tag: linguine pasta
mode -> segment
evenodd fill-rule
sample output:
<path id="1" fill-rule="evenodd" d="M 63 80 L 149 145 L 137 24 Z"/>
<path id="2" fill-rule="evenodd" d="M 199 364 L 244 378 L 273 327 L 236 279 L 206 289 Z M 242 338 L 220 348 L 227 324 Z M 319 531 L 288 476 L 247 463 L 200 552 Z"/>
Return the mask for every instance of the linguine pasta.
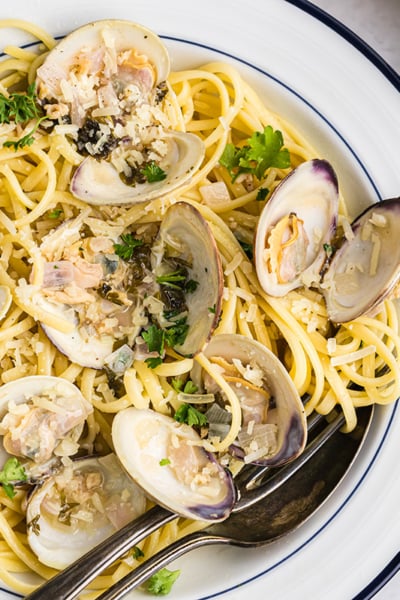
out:
<path id="1" fill-rule="evenodd" d="M 282 132 L 285 146 L 290 152 L 292 168 L 316 156 L 316 152 L 291 125 L 270 110 L 231 64 L 213 62 L 194 69 L 170 73 L 169 79 L 169 118 L 175 129 L 196 134 L 205 142 L 206 159 L 189 182 L 171 194 L 147 203 L 124 207 L 90 207 L 70 194 L 69 184 L 75 168 L 82 159 L 63 134 L 38 129 L 33 144 L 16 149 L 2 145 L 7 139 L 25 136 L 33 126 L 11 123 L 0 126 L 0 284 L 11 291 L 12 301 L 0 320 L 0 380 L 2 384 L 30 375 L 54 375 L 76 384 L 93 407 L 83 443 L 91 451 L 106 453 L 112 450 L 111 427 L 113 416 L 126 407 L 151 408 L 165 414 L 177 409 L 180 403 L 170 378 L 189 374 L 195 360 L 218 381 L 218 372 L 202 353 L 193 359 L 180 357 L 171 350 L 162 364 L 152 370 L 143 360 L 135 360 L 123 376 L 123 390 L 116 393 L 104 372 L 72 363 L 50 342 L 38 322 L 60 328 L 66 325 L 27 302 L 23 295 L 14 293 L 17 287 L 29 282 L 32 269 L 37 282 L 42 278 L 39 246 L 42 238 L 61 221 L 53 219 L 58 213 L 64 221 L 82 213 L 103 220 L 103 234 L 115 227 L 137 231 L 152 224 L 158 226 L 170 204 L 182 199 L 195 206 L 210 225 L 222 259 L 225 281 L 221 320 L 215 333 L 239 333 L 259 341 L 281 358 L 305 403 L 307 416 L 314 411 L 327 415 L 337 407 L 343 411 L 346 421 L 344 430 L 350 433 L 357 425 L 356 408 L 374 403 L 384 405 L 395 401 L 400 394 L 398 315 L 393 301 L 387 299 L 374 317 L 364 315 L 335 329 L 329 322 L 323 297 L 317 290 L 296 289 L 282 298 L 270 298 L 260 288 L 253 265 L 243 250 L 243 244 L 251 244 L 258 217 L 265 203 L 257 199 L 258 189 L 247 189 L 245 180 L 232 183 L 227 171 L 219 166 L 219 159 L 227 143 L 239 144 L 268 125 Z M 56 571 L 41 564 L 27 545 L 24 506 L 26 492 L 20 489 L 12 500 L 0 488 L 0 578 L 13 589 L 23 594 L 30 593 L 42 578 L 50 578 Z M 36 37 L 40 43 L 39 52 L 10 46 L 4 49 L 6 56 L 0 64 L 0 92 L 4 94 L 19 86 L 24 89 L 35 80 L 36 70 L 56 41 L 32 23 L 6 20 L 0 26 L 20 28 Z M 202 527 L 202 523 L 178 518 L 144 540 L 139 546 L 146 558 L 177 538 Z M 130 553 L 93 582 L 83 597 L 91 599 L 137 565 L 137 559 Z M 225 385 L 233 419 L 228 435 L 214 444 L 214 450 L 224 452 L 236 437 L 240 426 L 240 408 L 229 387 Z M 259 186 L 271 193 L 291 169 L 270 168 Z M 215 193 L 219 189 L 227 190 L 228 195 Z"/>

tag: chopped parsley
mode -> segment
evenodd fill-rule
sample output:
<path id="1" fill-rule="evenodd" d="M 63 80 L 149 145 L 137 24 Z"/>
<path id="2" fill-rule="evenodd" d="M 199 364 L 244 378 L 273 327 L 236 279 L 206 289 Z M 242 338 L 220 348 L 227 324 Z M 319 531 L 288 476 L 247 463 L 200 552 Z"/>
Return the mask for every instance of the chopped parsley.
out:
<path id="1" fill-rule="evenodd" d="M 50 211 L 49 211 L 47 216 L 51 219 L 57 219 L 60 217 L 63 212 L 63 210 L 59 208 L 56 208 Z"/>
<path id="2" fill-rule="evenodd" d="M 330 258 L 332 255 L 334 251 L 334 247 L 330 244 L 326 243 L 323 246 L 323 248 L 328 258 Z"/>
<path id="3" fill-rule="evenodd" d="M 17 124 L 26 123 L 32 119 L 37 119 L 36 123 L 28 133 L 18 140 L 10 140 L 3 143 L 4 147 L 13 147 L 15 151 L 26 146 L 31 146 L 34 142 L 34 134 L 43 120 L 46 120 L 47 116 L 40 116 L 38 107 L 36 103 L 35 84 L 33 83 L 27 88 L 27 92 L 23 94 L 19 93 L 11 93 L 8 97 L 0 93 L 0 124 L 9 123 L 13 120 Z"/>
<path id="4" fill-rule="evenodd" d="M 270 190 L 267 188 L 260 187 L 258 191 L 256 196 L 256 200 L 258 201 L 262 201 L 266 199 L 267 195 L 268 195 Z"/>
<path id="5" fill-rule="evenodd" d="M 171 571 L 166 568 L 162 568 L 162 569 L 149 578 L 147 581 L 146 589 L 150 594 L 159 595 L 165 595 L 169 594 L 175 581 L 176 581 L 180 574 L 180 570 Z"/>
<path id="6" fill-rule="evenodd" d="M 24 123 L 34 118 L 38 118 L 38 108 L 36 104 L 35 83 L 32 83 L 27 89 L 26 94 L 12 93 L 7 97 L 0 93 L 0 123 L 10 123 L 11 120 L 14 120 L 16 124 L 20 123 Z"/>
<path id="7" fill-rule="evenodd" d="M 189 379 L 185 382 L 181 379 L 177 377 L 172 379 L 171 384 L 175 391 L 177 392 L 181 392 L 189 394 L 193 394 L 197 392 L 199 388 L 195 385 L 193 381 Z"/>
<path id="8" fill-rule="evenodd" d="M 206 415 L 202 413 L 198 410 L 189 404 L 183 403 L 177 410 L 174 415 L 175 420 L 181 423 L 185 423 L 191 426 L 197 425 L 198 426 L 203 426 L 207 425 L 208 421 Z"/>
<path id="9" fill-rule="evenodd" d="M 131 550 L 132 557 L 136 560 L 137 560 L 140 558 L 144 557 L 144 553 L 138 546 L 134 546 Z"/>
<path id="10" fill-rule="evenodd" d="M 253 259 L 253 248 L 252 244 L 249 244 L 240 240 L 238 240 L 240 245 L 242 248 L 247 257 L 251 260 Z"/>
<path id="11" fill-rule="evenodd" d="M 5 463 L 2 470 L 0 470 L 0 483 L 8 497 L 12 499 L 16 493 L 14 489 L 14 483 L 20 481 L 27 481 L 27 476 L 24 468 L 21 464 L 16 457 L 10 457 Z"/>
<path id="12" fill-rule="evenodd" d="M 288 150 L 283 147 L 283 138 L 282 133 L 278 130 L 274 131 L 271 126 L 266 126 L 263 132 L 254 132 L 245 145 L 241 147 L 236 147 L 232 144 L 227 144 L 223 152 L 219 161 L 221 165 L 226 167 L 231 177 L 233 183 L 241 173 L 252 173 L 258 180 L 262 179 L 267 169 L 273 167 L 284 169 L 290 167 L 290 155 Z"/>
<path id="13" fill-rule="evenodd" d="M 170 464 L 171 462 L 169 458 L 163 458 L 159 461 L 159 465 L 161 466 L 165 466 Z"/>
<path id="14" fill-rule="evenodd" d="M 136 248 L 143 245 L 143 240 L 135 238 L 133 234 L 127 233 L 129 234 L 121 234 L 121 243 L 114 244 L 114 249 L 116 254 L 121 258 L 126 261 L 131 259 Z"/>
<path id="15" fill-rule="evenodd" d="M 215 303 L 212 307 L 208 307 L 209 314 L 210 313 L 215 314 L 216 312 L 216 307 Z"/>
<path id="16" fill-rule="evenodd" d="M 167 173 L 163 169 L 158 166 L 156 162 L 152 161 L 144 166 L 140 171 L 142 175 L 146 178 L 149 183 L 152 183 L 164 180 L 167 176 Z"/>
<path id="17" fill-rule="evenodd" d="M 149 352 L 157 352 L 160 357 L 150 357 L 144 360 L 150 368 L 154 368 L 162 363 L 162 358 L 166 346 L 171 347 L 183 344 L 186 338 L 188 332 L 189 326 L 186 322 L 186 317 L 175 322 L 175 324 L 167 328 L 163 329 L 154 324 L 153 324 L 146 330 L 142 332 L 142 336 L 147 345 Z"/>
<path id="18" fill-rule="evenodd" d="M 156 282 L 163 285 L 167 285 L 174 288 L 181 289 L 181 285 L 177 285 L 177 283 L 186 281 L 186 276 L 181 270 L 177 270 L 167 274 L 156 277 Z"/>

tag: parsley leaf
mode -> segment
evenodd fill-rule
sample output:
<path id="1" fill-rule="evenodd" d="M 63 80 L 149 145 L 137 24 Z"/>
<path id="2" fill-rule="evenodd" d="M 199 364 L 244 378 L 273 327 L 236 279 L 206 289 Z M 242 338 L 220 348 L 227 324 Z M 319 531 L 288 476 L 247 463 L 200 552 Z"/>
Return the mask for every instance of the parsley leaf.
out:
<path id="1" fill-rule="evenodd" d="M 131 550 L 131 553 L 134 559 L 137 560 L 140 558 L 144 557 L 144 553 L 138 546 L 134 546 Z"/>
<path id="2" fill-rule="evenodd" d="M 4 142 L 3 145 L 5 147 L 13 147 L 15 151 L 22 148 L 26 146 L 30 146 L 35 142 L 34 134 L 38 128 L 41 122 L 48 117 L 43 117 L 38 120 L 34 126 L 26 135 L 21 138 L 17 140 L 9 140 Z"/>
<path id="3" fill-rule="evenodd" d="M 59 208 L 56 208 L 50 211 L 49 211 L 47 216 L 51 219 L 57 219 L 60 217 L 63 212 L 63 210 Z"/>
<path id="4" fill-rule="evenodd" d="M 161 168 L 153 160 L 144 166 L 141 170 L 141 174 L 145 176 L 148 182 L 151 183 L 164 180 L 167 176 L 167 173 Z"/>
<path id="5" fill-rule="evenodd" d="M 261 201 L 265 200 L 270 190 L 267 188 L 260 187 L 258 191 L 256 197 L 256 201 Z"/>
<path id="6" fill-rule="evenodd" d="M 254 132 L 251 137 L 247 140 L 247 144 L 240 148 L 236 147 L 232 144 L 228 144 L 225 148 L 220 158 L 220 164 L 227 168 L 233 182 L 242 173 L 251 173 L 261 180 L 269 167 L 276 167 L 282 169 L 290 167 L 290 156 L 289 152 L 286 148 L 282 148 L 284 143 L 282 134 L 279 130 L 275 130 L 270 126 L 266 126 L 263 132 Z"/>
<path id="7" fill-rule="evenodd" d="M 193 394 L 197 392 L 198 388 L 194 383 L 193 381 L 189 379 L 185 382 L 181 379 L 177 377 L 172 379 L 171 384 L 175 391 L 178 392 L 182 392 L 190 394 Z"/>
<path id="8" fill-rule="evenodd" d="M 153 369 L 162 364 L 163 361 L 161 357 L 150 357 L 146 359 L 145 358 L 145 362 L 149 367 L 149 368 Z"/>
<path id="9" fill-rule="evenodd" d="M 2 485 L 7 496 L 12 499 L 15 495 L 13 483 L 17 481 L 27 481 L 27 476 L 24 468 L 21 464 L 16 457 L 10 457 L 6 462 L 0 472 L 0 482 Z"/>
<path id="10" fill-rule="evenodd" d="M 149 578 L 147 582 L 147 591 L 152 594 L 157 595 L 166 595 L 170 593 L 172 586 L 180 574 L 180 570 L 171 571 L 166 568 L 162 568 L 162 569 Z"/>
<path id="11" fill-rule="evenodd" d="M 173 347 L 177 345 L 182 345 L 186 339 L 189 328 L 189 326 L 186 322 L 186 318 L 176 321 L 176 324 L 164 330 L 165 334 L 165 341 L 168 346 Z"/>
<path id="12" fill-rule="evenodd" d="M 130 260 L 132 258 L 135 248 L 143 245 L 143 240 L 135 238 L 133 234 L 127 233 L 129 234 L 124 234 L 120 235 L 122 243 L 114 244 L 114 249 L 116 254 L 121 258 L 126 261 Z"/>
<path id="13" fill-rule="evenodd" d="M 163 458 L 159 461 L 159 465 L 162 466 L 166 466 L 170 464 L 171 462 L 169 458 Z"/>
<path id="14" fill-rule="evenodd" d="M 165 331 L 154 324 L 152 324 L 148 329 L 142 332 L 142 336 L 148 347 L 149 352 L 157 352 L 161 355 L 164 349 L 165 337 Z"/>
<path id="15" fill-rule="evenodd" d="M 187 276 L 179 270 L 177 270 L 166 274 L 156 277 L 156 282 L 160 284 L 165 285 L 177 289 L 181 289 L 181 285 L 177 285 L 177 282 L 185 282 Z"/>
<path id="16" fill-rule="evenodd" d="M 200 426 L 205 426 L 208 422 L 206 415 L 202 413 L 192 406 L 190 404 L 184 403 L 177 410 L 174 415 L 175 420 L 181 423 L 185 423 L 191 426 L 197 425 Z"/>

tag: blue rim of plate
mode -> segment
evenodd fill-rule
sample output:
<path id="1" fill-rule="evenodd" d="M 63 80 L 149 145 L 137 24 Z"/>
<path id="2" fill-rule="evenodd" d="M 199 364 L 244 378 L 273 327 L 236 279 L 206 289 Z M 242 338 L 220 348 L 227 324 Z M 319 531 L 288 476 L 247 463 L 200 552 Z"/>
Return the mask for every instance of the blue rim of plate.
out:
<path id="1" fill-rule="evenodd" d="M 284 0 L 306 12 L 332 29 L 348 41 L 379 69 L 386 78 L 400 92 L 400 77 L 385 60 L 357 35 L 339 21 L 306 0 Z M 312 535 L 302 543 L 293 551 L 265 570 L 240 583 L 210 595 L 199 597 L 198 600 L 207 600 L 218 597 L 237 589 L 265 575 L 298 553 L 324 530 L 346 506 L 361 485 L 376 461 L 391 427 L 395 415 L 399 407 L 399 399 L 394 405 L 384 433 L 374 454 L 365 470 L 352 490 L 341 504 L 325 523 Z M 322 113 L 298 92 L 268 72 L 228 52 L 207 45 L 177 37 L 161 35 L 163 39 L 203 48 L 230 58 L 252 69 L 278 84 L 306 105 L 324 121 L 334 133 L 346 146 L 360 166 L 381 201 L 382 197 L 372 177 L 358 156 L 345 138 Z M 374 579 L 351 600 L 370 600 L 400 569 L 400 553 L 398 553 Z M 0 585 L 0 590 L 17 598 L 22 598 L 21 594 L 5 589 Z M 36 44 L 28 43 L 22 47 L 29 47 Z M 0 58 L 5 54 L 0 53 Z"/>

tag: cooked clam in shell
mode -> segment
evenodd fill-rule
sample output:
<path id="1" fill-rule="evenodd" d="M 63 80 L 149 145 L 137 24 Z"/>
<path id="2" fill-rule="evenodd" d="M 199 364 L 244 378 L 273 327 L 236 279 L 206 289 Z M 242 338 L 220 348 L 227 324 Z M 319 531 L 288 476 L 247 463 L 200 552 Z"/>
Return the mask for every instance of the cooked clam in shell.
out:
<path id="1" fill-rule="evenodd" d="M 307 434 L 305 413 L 302 402 L 290 376 L 279 359 L 262 344 L 239 334 L 221 334 L 212 338 L 204 353 L 215 366 L 238 398 L 242 415 L 240 432 L 231 449 L 234 454 L 248 463 L 275 466 L 285 464 L 298 456 L 305 446 Z M 229 420 L 229 411 L 224 410 L 226 401 L 224 393 L 208 374 L 194 374 L 194 379 L 205 392 L 214 394 L 215 402 L 206 412 L 210 425 L 209 437 L 215 435 Z"/>
<path id="2" fill-rule="evenodd" d="M 2 442 L 0 448 L 0 468 L 11 457 L 18 457 L 25 470 L 28 481 L 43 477 L 55 460 L 74 455 L 80 450 L 79 441 L 87 418 L 93 411 L 91 404 L 85 399 L 78 388 L 67 380 L 50 376 L 29 376 L 4 384 L 0 389 L 0 433 Z"/>
<path id="3" fill-rule="evenodd" d="M 167 50 L 159 37 L 141 25 L 123 20 L 104 20 L 91 23 L 79 28 L 68 35 L 51 51 L 37 73 L 37 94 L 47 116 L 55 125 L 54 134 L 66 136 L 76 149 L 75 162 L 78 166 L 71 182 L 71 192 L 78 198 L 95 205 L 110 204 L 130 204 L 146 201 L 167 193 L 186 182 L 200 165 L 204 156 L 204 144 L 196 135 L 175 131 L 176 125 L 170 117 L 171 110 L 168 87 L 165 81 L 169 73 L 170 64 Z"/>
<path id="4" fill-rule="evenodd" d="M 400 223 L 400 197 L 383 201 L 370 206 L 352 222 L 352 234 L 347 236 L 340 247 L 334 255 L 329 267 L 324 276 L 322 285 L 327 306 L 329 318 L 336 323 L 340 323 L 352 320 L 365 313 L 373 313 L 387 296 L 393 294 L 400 279 L 400 245 L 399 241 Z"/>
<path id="5" fill-rule="evenodd" d="M 272 296 L 283 296 L 291 290 L 304 285 L 308 286 L 320 278 L 319 273 L 326 257 L 325 244 L 329 244 L 336 230 L 338 207 L 338 184 L 336 175 L 332 167 L 326 160 L 315 159 L 302 164 L 291 172 L 277 187 L 266 204 L 260 216 L 256 232 L 254 248 L 254 260 L 259 281 L 265 292 Z"/>
<path id="6" fill-rule="evenodd" d="M 43 564 L 59 569 L 63 569 L 129 522 L 137 517 L 146 510 L 146 498 L 143 492 L 121 468 L 114 454 L 101 457 L 87 457 L 75 461 L 71 461 L 51 476 L 30 495 L 27 505 L 27 523 L 28 543 Z"/>
<path id="7" fill-rule="evenodd" d="M 229 516 L 235 499 L 235 492 L 231 476 L 216 460 L 213 455 L 204 450 L 201 438 L 192 427 L 176 421 L 172 418 L 148 409 L 140 410 L 132 407 L 119 412 L 114 419 L 112 427 L 112 436 L 116 454 L 129 475 L 158 503 L 178 514 L 190 518 L 208 521 L 219 521 Z"/>

